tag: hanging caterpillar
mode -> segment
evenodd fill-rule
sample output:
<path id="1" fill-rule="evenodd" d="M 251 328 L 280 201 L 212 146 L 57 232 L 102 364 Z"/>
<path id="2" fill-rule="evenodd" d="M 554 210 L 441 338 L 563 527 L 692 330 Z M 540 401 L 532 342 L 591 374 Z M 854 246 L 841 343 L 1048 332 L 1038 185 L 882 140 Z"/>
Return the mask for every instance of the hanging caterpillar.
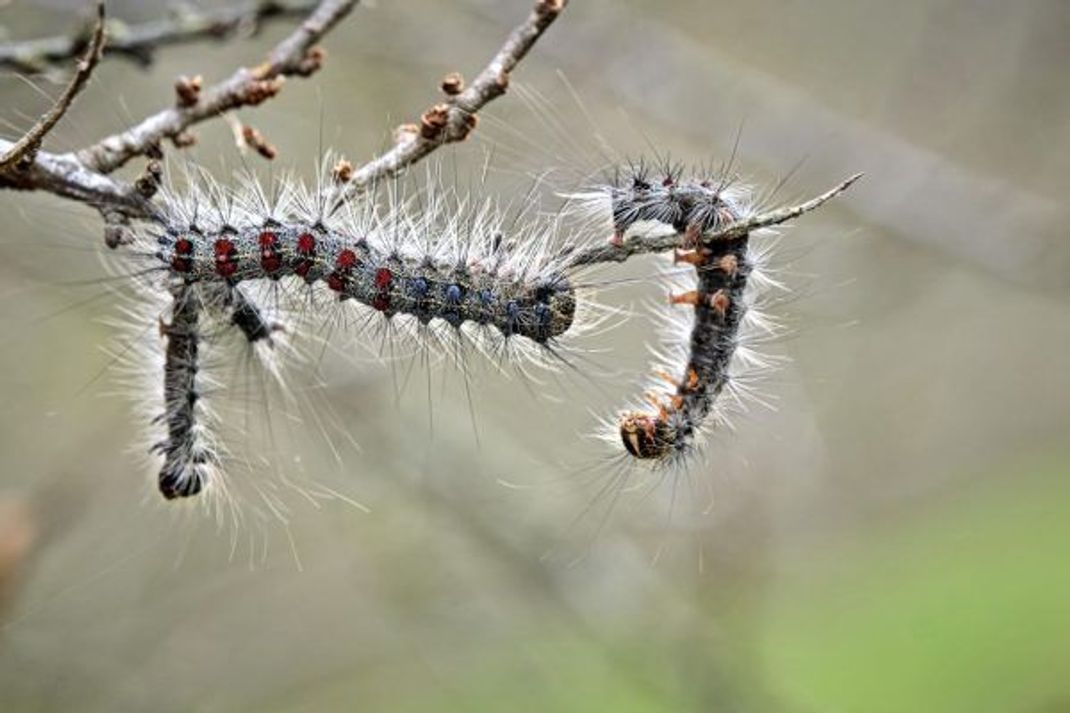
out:
<path id="1" fill-rule="evenodd" d="M 202 337 L 200 327 L 201 300 L 196 292 L 180 287 L 175 290 L 172 313 L 168 322 L 161 321 L 160 330 L 166 341 L 163 391 L 164 413 L 160 418 L 165 430 L 165 437 L 153 446 L 153 450 L 161 454 L 164 460 L 159 473 L 158 486 L 161 493 L 167 499 L 192 496 L 200 492 L 210 479 L 210 473 L 215 464 L 216 456 L 204 433 L 198 374 L 201 368 L 200 345 Z"/>
<path id="2" fill-rule="evenodd" d="M 621 440 L 629 454 L 641 460 L 667 461 L 684 455 L 690 448 L 729 378 L 728 368 L 737 345 L 736 341 L 745 307 L 743 297 L 751 267 L 747 255 L 748 237 L 703 244 L 698 230 L 690 230 L 686 239 L 689 250 L 675 252 L 674 261 L 688 263 L 694 267 L 697 279 L 694 290 L 670 297 L 671 305 L 693 308 L 693 323 L 687 343 L 687 354 L 682 376 L 677 380 L 662 370 L 659 375 L 676 387 L 665 402 L 656 396 L 651 399 L 656 410 L 652 413 L 632 411 L 622 415 L 619 426 Z"/>
<path id="3" fill-rule="evenodd" d="M 614 175 L 606 185 L 570 196 L 578 202 L 580 211 L 592 218 L 611 217 L 613 231 L 609 243 L 624 246 L 627 234 L 647 223 L 672 230 L 680 247 L 673 250 L 673 263 L 690 265 L 695 271 L 694 286 L 681 294 L 670 294 L 671 309 L 690 309 L 693 314 L 681 343 L 668 345 L 679 354 L 654 368 L 660 387 L 647 394 L 648 408 L 636 407 L 621 412 L 613 428 L 614 437 L 631 457 L 655 466 L 678 464 L 693 451 L 697 437 L 703 432 L 717 406 L 718 399 L 734 377 L 730 368 L 748 324 L 769 331 L 772 324 L 754 315 L 746 293 L 757 266 L 756 254 L 749 247 L 749 233 L 730 238 L 709 240 L 705 237 L 754 214 L 746 190 L 721 179 L 685 175 L 679 166 L 666 166 L 659 174 L 640 162 Z"/>

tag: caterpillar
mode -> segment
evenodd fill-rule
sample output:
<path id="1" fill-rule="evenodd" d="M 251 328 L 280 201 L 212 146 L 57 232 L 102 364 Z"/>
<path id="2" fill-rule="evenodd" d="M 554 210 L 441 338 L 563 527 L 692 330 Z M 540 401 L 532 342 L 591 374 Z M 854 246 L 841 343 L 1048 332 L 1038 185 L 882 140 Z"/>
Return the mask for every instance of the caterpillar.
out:
<path id="1" fill-rule="evenodd" d="M 568 249 L 577 238 L 565 235 L 559 218 L 533 216 L 530 201 L 513 211 L 495 199 L 463 195 L 442 186 L 432 170 L 417 191 L 409 192 L 395 186 L 334 208 L 328 170 L 310 188 L 287 177 L 268 187 L 245 175 L 232 188 L 224 187 L 202 170 L 192 169 L 182 187 L 177 181 L 163 188 L 158 216 L 137 229 L 128 251 L 145 263 L 141 285 L 154 294 L 168 291 L 175 295 L 169 322 L 161 327 L 166 338 L 164 437 L 153 448 L 165 458 L 157 479 L 160 491 L 167 499 L 192 496 L 203 490 L 219 459 L 198 442 L 197 410 L 201 397 L 195 385 L 198 348 L 212 339 L 197 327 L 199 318 L 236 328 L 250 344 L 272 345 L 282 326 L 251 293 L 267 293 L 289 320 L 330 319 L 355 307 L 357 336 L 364 334 L 370 321 L 399 328 L 390 336 L 423 329 L 421 344 L 455 356 L 470 344 L 479 352 L 510 361 L 530 358 L 540 364 L 568 363 L 560 341 L 599 323 L 592 300 L 582 298 L 586 288 L 567 273 Z"/>
<path id="2" fill-rule="evenodd" d="M 688 263 L 694 267 L 697 279 L 695 289 L 670 297 L 671 305 L 690 306 L 694 313 L 683 374 L 678 380 L 662 370 L 658 374 L 675 388 L 666 402 L 656 396 L 651 399 L 655 408 L 654 413 L 633 411 L 622 414 L 619 425 L 620 438 L 629 454 L 640 460 L 672 460 L 687 452 L 729 378 L 728 368 L 737 344 L 736 340 L 745 308 L 743 297 L 751 267 L 747 257 L 747 237 L 703 244 L 697 230 L 691 230 L 686 240 L 691 249 L 674 253 L 674 261 Z"/>
<path id="3" fill-rule="evenodd" d="M 188 284 L 218 285 L 231 291 L 242 283 L 260 280 L 278 282 L 290 277 L 306 285 L 323 284 L 342 301 L 353 300 L 390 318 L 400 314 L 415 317 L 422 325 L 438 319 L 457 329 L 468 323 L 495 328 L 502 338 L 521 337 L 546 346 L 570 330 L 577 317 L 577 293 L 562 270 L 566 260 L 552 252 L 559 228 L 551 222 L 544 225 L 526 224 L 490 200 L 474 208 L 463 198 L 453 204 L 433 186 L 418 198 L 393 199 L 384 211 L 370 202 L 327 216 L 323 191 L 288 184 L 273 202 L 267 201 L 263 186 L 247 182 L 240 190 L 228 191 L 202 175 L 208 186 L 196 186 L 185 195 L 165 194 L 165 211 L 144 237 L 143 245 L 157 244 L 154 254 L 161 270 Z M 232 320 L 251 338 L 265 338 L 270 331 L 251 304 L 239 300 Z M 505 221 L 515 226 L 507 240 Z"/>
<path id="4" fill-rule="evenodd" d="M 691 318 L 683 323 L 684 338 L 678 336 L 680 320 L 669 318 L 668 349 L 663 345 L 660 353 L 675 352 L 672 357 L 664 357 L 655 365 L 656 387 L 646 393 L 646 408 L 638 405 L 623 411 L 611 425 L 609 438 L 619 444 L 632 459 L 657 467 L 681 464 L 694 452 L 696 441 L 708 426 L 711 414 L 723 416 L 726 409 L 717 406 L 724 389 L 739 386 L 734 395 L 738 401 L 742 394 L 744 374 L 733 372 L 733 359 L 740 355 L 746 366 L 770 364 L 739 347 L 746 340 L 775 333 L 778 325 L 756 311 L 752 293 L 760 290 L 751 285 L 758 280 L 762 289 L 778 285 L 758 272 L 763 256 L 751 248 L 749 233 L 725 239 L 706 239 L 721 229 L 755 215 L 750 191 L 723 176 L 715 179 L 697 171 L 688 175 L 680 165 L 666 162 L 659 172 L 640 161 L 614 172 L 605 184 L 569 195 L 582 214 L 612 221 L 611 244 L 624 246 L 628 234 L 646 225 L 673 232 L 680 247 L 673 249 L 673 265 L 686 265 L 694 270 L 694 281 L 681 293 L 671 293 L 668 300 L 671 310 L 690 309 Z"/>
<path id="5" fill-rule="evenodd" d="M 500 235 L 496 235 L 487 254 L 476 256 L 465 250 L 444 258 L 431 254 L 414 255 L 390 245 L 382 225 L 351 232 L 316 220 L 268 220 L 263 222 L 203 228 L 197 225 L 168 225 L 158 239 L 162 249 L 158 256 L 177 275 L 191 283 L 220 282 L 232 287 L 246 281 L 296 277 L 308 284 L 322 282 L 343 300 L 350 299 L 390 316 L 410 314 L 424 324 L 438 318 L 456 327 L 469 322 L 495 327 L 504 337 L 521 336 L 542 344 L 565 333 L 572 325 L 576 308 L 576 295 L 564 274 L 543 269 L 509 270 Z M 264 329 L 249 306 L 241 306 L 233 318 L 252 339 L 262 337 Z"/>

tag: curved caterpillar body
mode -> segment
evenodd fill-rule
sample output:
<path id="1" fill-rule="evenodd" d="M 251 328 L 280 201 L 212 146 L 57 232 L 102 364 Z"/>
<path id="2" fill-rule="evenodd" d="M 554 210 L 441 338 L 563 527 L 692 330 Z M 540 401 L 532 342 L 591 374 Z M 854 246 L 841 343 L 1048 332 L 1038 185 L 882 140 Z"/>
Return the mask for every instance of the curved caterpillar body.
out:
<path id="1" fill-rule="evenodd" d="M 695 442 L 717 406 L 717 400 L 734 376 L 729 371 L 743 336 L 741 332 L 750 306 L 747 293 L 755 266 L 748 236 L 727 240 L 707 240 L 703 237 L 750 215 L 747 191 L 726 181 L 684 176 L 678 167 L 669 167 L 657 178 L 641 164 L 597 190 L 573 195 L 588 215 L 611 215 L 613 227 L 611 242 L 622 243 L 627 232 L 647 222 L 670 228 L 680 236 L 682 249 L 674 251 L 674 264 L 689 264 L 695 269 L 694 288 L 669 298 L 673 308 L 691 307 L 693 314 L 676 358 L 685 363 L 659 364 L 656 372 L 660 381 L 672 385 L 669 393 L 648 394 L 647 399 L 654 409 L 633 408 L 620 414 L 614 430 L 628 455 L 656 466 L 676 463 L 693 451 Z"/>
<path id="2" fill-rule="evenodd" d="M 621 440 L 629 454 L 637 458 L 655 460 L 670 459 L 687 452 L 728 380 L 728 368 L 736 347 L 736 339 L 745 310 L 743 296 L 750 270 L 747 260 L 747 237 L 704 244 L 699 241 L 692 251 L 675 253 L 674 261 L 692 263 L 697 273 L 696 290 L 670 297 L 673 305 L 693 306 L 694 319 L 688 343 L 687 360 L 682 377 L 677 381 L 663 372 L 664 377 L 677 387 L 666 403 L 652 397 L 656 409 L 654 413 L 634 411 L 622 415 L 619 426 Z"/>

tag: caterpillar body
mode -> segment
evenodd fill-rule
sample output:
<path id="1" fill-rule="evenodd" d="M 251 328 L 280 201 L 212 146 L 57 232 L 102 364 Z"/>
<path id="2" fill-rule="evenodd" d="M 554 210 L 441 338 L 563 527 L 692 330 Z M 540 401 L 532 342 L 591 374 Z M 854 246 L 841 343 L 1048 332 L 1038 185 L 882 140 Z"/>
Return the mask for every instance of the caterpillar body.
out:
<path id="1" fill-rule="evenodd" d="M 158 477 L 158 486 L 161 493 L 167 499 L 192 496 L 200 492 L 209 480 L 209 470 L 213 464 L 214 454 L 202 437 L 199 399 L 198 372 L 200 368 L 200 321 L 201 303 L 197 294 L 180 288 L 176 293 L 169 324 L 161 321 L 160 329 L 166 341 L 163 398 L 164 396 L 164 413 L 161 418 L 165 428 L 165 438 L 152 447 L 165 458 Z"/>
<path id="2" fill-rule="evenodd" d="M 500 273 L 500 244 L 489 255 L 467 260 L 465 255 L 446 261 L 411 255 L 374 246 L 370 237 L 348 235 L 323 225 L 285 224 L 270 220 L 260 225 L 225 226 L 217 232 L 205 233 L 190 225 L 182 229 L 169 226 L 167 234 L 159 236 L 161 261 L 188 282 L 221 282 L 231 287 L 250 280 L 296 277 L 308 284 L 322 282 L 342 299 L 352 299 L 391 317 L 396 314 L 411 314 L 424 324 L 438 317 L 456 328 L 469 321 L 496 328 L 503 336 L 522 336 L 542 344 L 565 333 L 573 324 L 577 298 L 567 278 L 561 273 L 527 275 Z M 235 320 L 251 327 L 250 337 L 262 337 L 263 329 L 247 306 L 235 313 Z"/>
<path id="3" fill-rule="evenodd" d="M 751 248 L 749 234 L 729 239 L 706 239 L 710 235 L 755 213 L 750 191 L 725 177 L 714 179 L 698 173 L 688 175 L 677 165 L 665 165 L 659 173 L 642 163 L 632 163 L 627 170 L 614 173 L 606 184 L 569 195 L 577 204 L 580 213 L 595 221 L 612 221 L 611 244 L 624 245 L 628 234 L 643 229 L 675 232 L 680 245 L 673 253 L 673 265 L 688 265 L 694 269 L 693 284 L 668 299 L 671 311 L 690 308 L 691 318 L 685 322 L 672 315 L 666 320 L 674 328 L 667 330 L 669 343 L 658 348 L 659 354 L 672 353 L 655 365 L 656 385 L 646 394 L 646 407 L 638 406 L 622 411 L 605 434 L 633 458 L 654 467 L 681 465 L 694 451 L 697 438 L 728 409 L 718 403 L 724 389 L 742 385 L 743 367 L 771 363 L 745 352 L 752 364 L 740 366 L 741 344 L 757 335 L 764 337 L 777 330 L 777 324 L 757 313 L 754 296 L 756 282 L 765 287 L 778 285 L 760 273 L 762 255 Z"/>
<path id="4" fill-rule="evenodd" d="M 704 244 L 696 237 L 693 250 L 675 253 L 674 261 L 692 263 L 698 276 L 695 290 L 669 297 L 673 305 L 693 307 L 694 314 L 682 376 L 677 380 L 662 371 L 661 375 L 676 387 L 666 402 L 653 396 L 654 412 L 628 412 L 622 415 L 619 426 L 621 440 L 629 454 L 639 459 L 670 460 L 687 452 L 729 378 L 728 368 L 736 347 L 736 339 L 745 309 L 743 296 L 750 270 L 747 260 L 747 237 Z"/>
<path id="5" fill-rule="evenodd" d="M 146 265 L 140 285 L 155 297 L 170 292 L 174 298 L 160 330 L 165 339 L 164 414 L 155 420 L 165 431 L 152 447 L 163 459 L 157 487 L 167 499 L 196 495 L 222 469 L 204 418 L 207 413 L 198 381 L 198 352 L 217 338 L 205 325 L 236 328 L 262 354 L 270 354 L 282 322 L 337 319 L 337 310 L 359 309 L 358 320 L 340 320 L 359 330 L 368 330 L 370 319 L 391 326 L 391 337 L 413 336 L 429 354 L 461 356 L 468 344 L 498 360 L 554 366 L 568 361 L 560 339 L 582 333 L 600 322 L 588 289 L 568 273 L 566 244 L 575 245 L 577 237 L 566 235 L 560 218 L 535 216 L 529 199 L 515 211 L 493 199 L 459 195 L 441 183 L 432 170 L 415 191 L 386 190 L 328 209 L 333 194 L 328 171 L 310 188 L 287 178 L 268 188 L 254 179 L 243 176 L 233 188 L 223 186 L 201 170 L 190 170 L 185 187 L 164 186 L 158 216 L 138 229 L 128 250 Z M 262 303 L 265 293 L 274 304 Z"/>

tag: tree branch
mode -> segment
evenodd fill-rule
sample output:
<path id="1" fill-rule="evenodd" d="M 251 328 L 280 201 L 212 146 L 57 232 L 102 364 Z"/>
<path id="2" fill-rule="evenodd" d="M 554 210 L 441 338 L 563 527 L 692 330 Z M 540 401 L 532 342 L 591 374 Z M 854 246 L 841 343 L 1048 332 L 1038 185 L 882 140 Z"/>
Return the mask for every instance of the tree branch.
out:
<path id="1" fill-rule="evenodd" d="M 811 211 L 846 190 L 864 174 L 859 173 L 852 176 L 826 192 L 800 204 L 771 210 L 731 224 L 715 232 L 703 235 L 702 240 L 707 243 L 722 240 L 729 240 L 742 237 L 754 230 L 784 223 Z M 664 252 L 681 247 L 681 235 L 676 233 L 652 237 L 634 235 L 618 245 L 610 242 L 573 253 L 567 261 L 567 267 L 574 268 L 609 262 L 623 262 L 635 255 Z"/>
<path id="2" fill-rule="evenodd" d="M 148 218 L 156 212 L 153 204 L 138 193 L 132 185 L 88 169 L 71 154 L 54 154 L 40 150 L 26 167 L 0 174 L 0 187 L 18 190 L 41 190 L 97 207 L 109 206 L 131 217 Z M 11 143 L 0 140 L 0 150 L 11 147 Z"/>
<path id="3" fill-rule="evenodd" d="M 4 173 L 19 165 L 25 166 L 32 162 L 46 135 L 60 120 L 72 104 L 77 96 L 87 84 L 94 69 L 100 60 L 105 38 L 105 12 L 102 0 L 98 0 L 96 24 L 86 54 L 78 64 L 74 75 L 54 104 L 34 125 L 27 133 L 8 150 L 0 155 L 0 173 Z"/>
<path id="4" fill-rule="evenodd" d="M 317 4 L 317 0 L 257 0 L 235 7 L 209 10 L 183 5 L 171 17 L 133 25 L 128 25 L 114 19 L 108 22 L 107 32 L 109 40 L 103 54 L 125 57 L 145 68 L 152 63 L 154 52 L 161 47 L 206 39 L 220 41 L 239 35 L 255 35 L 268 21 L 303 16 Z M 0 67 L 10 68 L 23 74 L 36 74 L 79 55 L 89 43 L 91 32 L 68 36 L 60 36 L 0 45 Z"/>
<path id="5" fill-rule="evenodd" d="M 505 93 L 509 83 L 510 73 L 567 5 L 568 0 L 536 0 L 533 10 L 525 21 L 513 29 L 500 49 L 468 88 L 463 88 L 463 80 L 456 74 L 448 75 L 441 86 L 448 96 L 445 102 L 433 106 L 422 115 L 420 125 L 406 125 L 399 128 L 394 145 L 390 150 L 357 169 L 346 186 L 345 193 L 351 195 L 358 193 L 381 180 L 393 176 L 431 153 L 441 145 L 465 139 L 477 123 L 477 113 L 489 102 Z"/>
<path id="6" fill-rule="evenodd" d="M 229 78 L 201 92 L 192 105 L 167 108 L 148 117 L 126 131 L 110 136 L 91 146 L 77 152 L 77 157 L 85 166 L 102 173 L 110 173 L 135 157 L 158 150 L 163 140 L 176 138 L 191 126 L 242 106 L 254 106 L 274 96 L 281 90 L 283 78 L 287 76 L 309 76 L 321 66 L 324 54 L 313 45 L 353 9 L 359 0 L 322 0 L 318 7 L 299 27 L 272 50 L 264 63 L 254 68 L 241 68 Z"/>

